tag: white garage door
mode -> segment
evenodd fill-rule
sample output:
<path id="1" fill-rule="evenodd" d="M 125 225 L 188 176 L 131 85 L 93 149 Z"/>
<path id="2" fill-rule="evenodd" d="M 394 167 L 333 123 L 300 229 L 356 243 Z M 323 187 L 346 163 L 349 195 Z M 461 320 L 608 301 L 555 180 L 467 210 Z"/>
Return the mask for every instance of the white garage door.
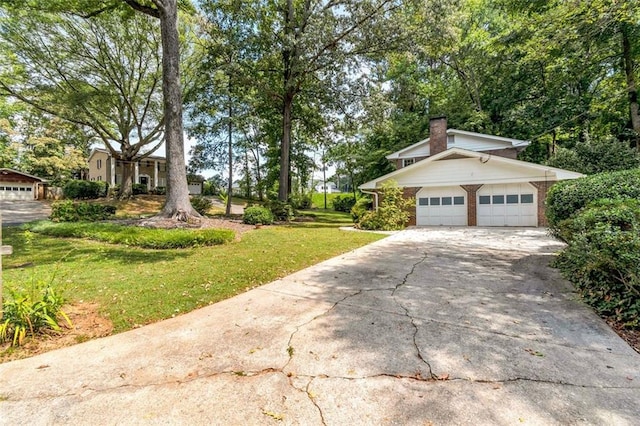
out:
<path id="1" fill-rule="evenodd" d="M 0 182 L 0 200 L 34 200 L 33 185 L 31 184 L 23 183 L 5 182 Z"/>
<path id="2" fill-rule="evenodd" d="M 537 226 L 537 191 L 534 187 L 527 183 L 520 184 L 485 185 L 477 192 L 477 222 L 478 226 Z"/>
<path id="3" fill-rule="evenodd" d="M 467 226 L 467 194 L 461 187 L 457 186 L 447 187 L 424 188 L 419 191 L 416 196 L 416 224 L 424 226 L 437 226 L 441 225 L 450 226 Z"/>

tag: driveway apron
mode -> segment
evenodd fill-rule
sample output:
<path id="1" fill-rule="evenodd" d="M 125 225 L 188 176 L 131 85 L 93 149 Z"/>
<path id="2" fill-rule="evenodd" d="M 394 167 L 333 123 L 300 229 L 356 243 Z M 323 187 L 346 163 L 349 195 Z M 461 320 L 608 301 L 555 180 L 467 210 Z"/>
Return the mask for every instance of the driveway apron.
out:
<path id="1" fill-rule="evenodd" d="M 0 424 L 298 424 L 302 425 L 457 424 L 636 424 L 640 416 L 640 356 L 578 299 L 572 289 L 547 263 L 561 246 L 539 229 L 424 228 L 408 230 L 214 305 L 163 322 L 26 359 L 0 365 Z"/>

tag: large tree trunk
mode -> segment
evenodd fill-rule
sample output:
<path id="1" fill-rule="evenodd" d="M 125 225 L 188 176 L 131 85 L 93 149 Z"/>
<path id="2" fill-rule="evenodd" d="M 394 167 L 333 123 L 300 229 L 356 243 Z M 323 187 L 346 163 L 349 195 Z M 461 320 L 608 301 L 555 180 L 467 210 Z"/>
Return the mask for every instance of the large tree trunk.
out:
<path id="1" fill-rule="evenodd" d="M 160 12 L 161 32 L 163 55 L 162 60 L 165 121 L 165 138 L 167 158 L 167 191 L 166 202 L 159 216 L 164 217 L 170 217 L 182 221 L 186 221 L 191 217 L 201 217 L 191 205 L 189 195 L 184 154 L 184 143 L 182 113 L 182 94 L 179 76 L 179 44 L 177 22 L 177 7 L 176 0 L 164 0 Z"/>
<path id="2" fill-rule="evenodd" d="M 637 150 L 640 150 L 640 110 L 638 100 L 638 94 L 635 76 L 634 63 L 631 50 L 630 30 L 627 24 L 623 24 L 621 27 L 621 31 L 623 50 L 623 59 L 626 77 L 630 117 L 631 124 L 635 134 L 634 138 Z"/>
<path id="3" fill-rule="evenodd" d="M 120 184 L 118 195 L 118 199 L 122 199 L 122 200 L 131 198 L 133 194 L 133 183 L 134 174 L 135 162 L 129 159 L 122 159 L 122 181 Z"/>
<path id="4" fill-rule="evenodd" d="M 228 102 L 229 100 L 228 111 L 229 118 L 228 123 L 228 164 L 229 168 L 228 170 L 229 176 L 228 180 L 227 195 L 225 210 L 225 215 L 230 217 L 231 213 L 232 192 L 233 186 L 233 139 L 232 135 L 233 131 L 233 122 L 232 124 L 233 111 L 231 95 L 231 83 L 229 79 L 229 95 Z"/>
<path id="5" fill-rule="evenodd" d="M 279 185 L 278 200 L 286 202 L 288 199 L 290 191 L 289 186 L 291 137 L 291 130 L 292 124 L 291 117 L 293 102 L 293 94 L 286 93 L 283 108 L 283 131 L 280 149 L 280 164 Z"/>

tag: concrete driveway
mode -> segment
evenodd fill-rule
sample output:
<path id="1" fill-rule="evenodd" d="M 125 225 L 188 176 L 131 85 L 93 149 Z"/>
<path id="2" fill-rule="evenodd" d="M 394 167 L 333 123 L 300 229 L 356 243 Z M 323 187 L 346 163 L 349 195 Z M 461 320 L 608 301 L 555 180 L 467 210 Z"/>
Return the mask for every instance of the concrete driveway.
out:
<path id="1" fill-rule="evenodd" d="M 45 219 L 49 216 L 51 212 L 49 204 L 39 201 L 12 201 L 0 200 L 0 210 L 2 213 L 2 225 L 16 225 L 35 220 Z"/>
<path id="2" fill-rule="evenodd" d="M 538 229 L 430 229 L 408 230 L 215 305 L 153 325 L 0 366 L 0 424 L 239 424 L 362 425 L 397 424 L 637 424 L 640 414 L 640 356 L 576 298 L 569 285 L 545 265 L 560 246 Z"/>

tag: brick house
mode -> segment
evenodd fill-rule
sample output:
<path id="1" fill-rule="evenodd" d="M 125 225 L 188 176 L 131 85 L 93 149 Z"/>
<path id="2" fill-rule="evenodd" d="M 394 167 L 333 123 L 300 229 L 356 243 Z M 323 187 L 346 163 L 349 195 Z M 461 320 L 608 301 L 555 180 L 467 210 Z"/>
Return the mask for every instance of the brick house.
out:
<path id="1" fill-rule="evenodd" d="M 437 117 L 430 121 L 430 137 L 386 157 L 395 163 L 398 170 L 360 185 L 361 191 L 374 194 L 374 205 L 378 203 L 377 191 L 385 181 L 393 180 L 403 189 L 406 197 L 415 197 L 417 202 L 408 225 L 448 226 L 546 226 L 545 201 L 548 189 L 557 181 L 582 177 L 580 173 L 517 160 L 517 154 L 529 144 L 525 141 L 446 128 L 446 117 Z"/>

